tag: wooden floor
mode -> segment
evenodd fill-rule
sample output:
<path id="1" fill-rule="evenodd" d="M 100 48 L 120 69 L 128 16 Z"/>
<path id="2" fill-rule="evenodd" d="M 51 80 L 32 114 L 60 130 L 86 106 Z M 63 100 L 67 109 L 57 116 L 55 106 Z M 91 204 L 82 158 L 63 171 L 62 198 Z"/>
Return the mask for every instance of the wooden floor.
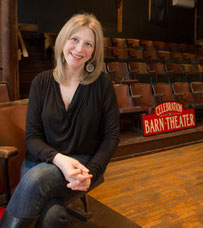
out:
<path id="1" fill-rule="evenodd" d="M 144 228 L 199 228 L 203 228 L 203 143 L 199 143 L 158 153 L 142 156 L 110 163 L 105 174 L 105 182 L 94 190 L 88 194 L 109 207 L 120 213 L 137 224 Z"/>

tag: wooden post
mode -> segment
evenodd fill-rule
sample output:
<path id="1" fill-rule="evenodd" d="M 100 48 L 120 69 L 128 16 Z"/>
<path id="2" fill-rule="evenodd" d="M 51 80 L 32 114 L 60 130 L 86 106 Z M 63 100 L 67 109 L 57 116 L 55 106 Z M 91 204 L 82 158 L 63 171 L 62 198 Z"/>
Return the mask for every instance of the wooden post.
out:
<path id="1" fill-rule="evenodd" d="M 194 18 L 194 43 L 196 43 L 197 37 L 197 5 L 195 5 L 195 9 Z M 196 2 L 196 4 L 197 4 L 197 3 Z"/>
<path id="2" fill-rule="evenodd" d="M 118 22 L 117 27 L 118 32 L 122 32 L 122 28 L 123 14 L 123 0 L 117 0 L 117 18 Z"/>
<path id="3" fill-rule="evenodd" d="M 9 85 L 11 94 L 11 99 L 18 99 L 19 97 L 19 86 L 18 65 L 18 50 L 17 29 L 17 0 L 1 0 L 0 9 L 0 43 L 1 48 L 0 48 L 2 71 L 0 80 L 8 81 Z"/>
<path id="4" fill-rule="evenodd" d="M 148 16 L 148 20 L 150 23 L 151 19 L 151 0 L 149 0 L 149 10 L 148 14 L 149 12 Z"/>

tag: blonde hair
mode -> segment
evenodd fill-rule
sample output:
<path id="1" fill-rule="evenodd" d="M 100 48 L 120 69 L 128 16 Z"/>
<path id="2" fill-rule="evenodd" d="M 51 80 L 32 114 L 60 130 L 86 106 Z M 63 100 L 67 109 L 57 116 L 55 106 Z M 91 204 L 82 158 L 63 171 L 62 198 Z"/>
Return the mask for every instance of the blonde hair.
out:
<path id="1" fill-rule="evenodd" d="M 70 38 L 72 34 L 78 30 L 81 26 L 85 26 L 89 28 L 93 31 L 95 37 L 95 41 L 94 50 L 92 55 L 91 62 L 94 66 L 95 70 L 91 73 L 87 72 L 84 67 L 84 69 L 81 80 L 81 84 L 89 84 L 96 80 L 101 72 L 103 68 L 104 55 L 103 38 L 103 32 L 102 27 L 100 23 L 96 18 L 94 15 L 85 13 L 83 14 L 77 14 L 70 18 L 70 19 L 63 27 L 59 33 L 56 40 L 55 45 L 55 56 L 56 66 L 54 70 L 54 74 L 55 80 L 59 83 L 63 83 L 65 79 L 65 73 L 64 60 L 63 49 L 68 38 L 69 39 Z"/>

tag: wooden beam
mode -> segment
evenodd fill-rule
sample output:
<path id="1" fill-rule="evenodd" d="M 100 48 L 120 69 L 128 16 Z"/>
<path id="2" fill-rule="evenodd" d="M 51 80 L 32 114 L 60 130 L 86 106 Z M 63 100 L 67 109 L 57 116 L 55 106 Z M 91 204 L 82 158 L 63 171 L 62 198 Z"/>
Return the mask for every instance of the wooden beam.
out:
<path id="1" fill-rule="evenodd" d="M 1 53 L 2 61 L 2 71 L 1 80 L 7 81 L 9 85 L 11 94 L 11 99 L 18 99 L 19 97 L 19 85 L 18 64 L 18 56 L 17 23 L 17 0 L 1 0 L 0 17 L 1 28 L 0 31 Z"/>
<path id="2" fill-rule="evenodd" d="M 197 5 L 195 5 L 195 9 L 194 18 L 194 43 L 196 43 L 197 37 Z"/>
<path id="3" fill-rule="evenodd" d="M 22 53 L 24 57 L 28 57 L 28 54 L 25 43 L 24 42 L 22 34 L 20 30 L 18 28 L 18 35 L 19 41 L 21 45 L 22 51 Z"/>
<path id="4" fill-rule="evenodd" d="M 118 22 L 117 27 L 118 32 L 122 32 L 122 25 L 123 21 L 122 23 L 123 19 L 123 0 L 117 0 L 117 18 Z"/>
<path id="5" fill-rule="evenodd" d="M 149 23 L 151 20 L 151 0 L 149 0 L 149 6 L 148 17 Z"/>

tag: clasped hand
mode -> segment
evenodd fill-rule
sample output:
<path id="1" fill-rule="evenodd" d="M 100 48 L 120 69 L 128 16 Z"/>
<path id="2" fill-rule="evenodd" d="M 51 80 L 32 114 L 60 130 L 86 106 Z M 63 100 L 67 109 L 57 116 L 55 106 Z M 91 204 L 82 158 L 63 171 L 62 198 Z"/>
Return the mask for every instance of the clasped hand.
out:
<path id="1" fill-rule="evenodd" d="M 53 162 L 62 172 L 65 178 L 69 183 L 68 182 L 67 187 L 73 189 L 71 190 L 87 191 L 91 183 L 91 181 L 92 175 L 90 174 L 88 169 L 78 161 L 76 159 L 66 156 L 62 154 L 59 153 L 54 157 Z"/>

